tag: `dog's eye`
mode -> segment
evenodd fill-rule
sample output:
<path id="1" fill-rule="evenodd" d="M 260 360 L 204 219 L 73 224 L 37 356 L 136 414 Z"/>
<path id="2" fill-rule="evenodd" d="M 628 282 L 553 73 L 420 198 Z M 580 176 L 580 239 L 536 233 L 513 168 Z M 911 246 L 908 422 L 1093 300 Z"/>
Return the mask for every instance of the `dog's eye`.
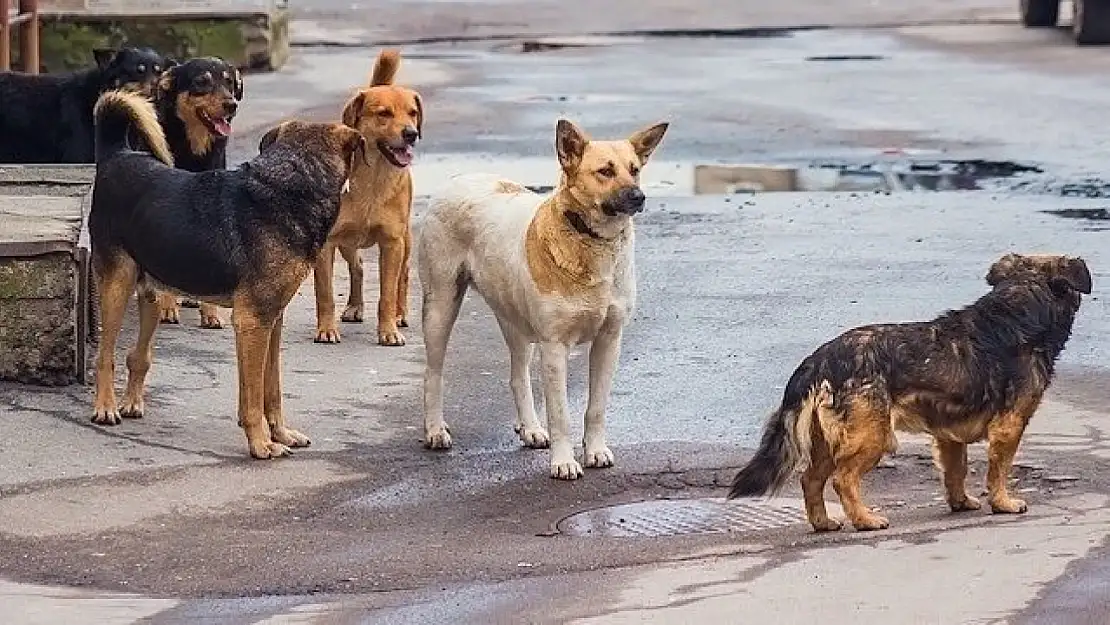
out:
<path id="1" fill-rule="evenodd" d="M 156 64 L 153 68 L 153 71 L 157 73 L 161 71 L 161 67 L 157 65 Z"/>
<path id="2" fill-rule="evenodd" d="M 143 64 L 139 64 L 137 67 L 137 71 L 140 73 L 145 73 L 147 67 Z"/>
<path id="3" fill-rule="evenodd" d="M 376 112 L 376 116 L 387 119 L 394 117 L 392 109 L 381 109 Z"/>
<path id="4" fill-rule="evenodd" d="M 415 109 L 413 109 L 408 112 L 409 117 L 414 118 L 418 116 L 418 111 Z"/>
<path id="5" fill-rule="evenodd" d="M 633 177 L 638 176 L 639 172 L 640 172 L 640 168 L 635 165 L 630 165 L 629 169 L 630 173 Z"/>
<path id="6" fill-rule="evenodd" d="M 616 173 L 615 167 L 611 163 L 605 167 L 597 171 L 598 175 L 604 178 L 610 178 L 615 177 Z"/>

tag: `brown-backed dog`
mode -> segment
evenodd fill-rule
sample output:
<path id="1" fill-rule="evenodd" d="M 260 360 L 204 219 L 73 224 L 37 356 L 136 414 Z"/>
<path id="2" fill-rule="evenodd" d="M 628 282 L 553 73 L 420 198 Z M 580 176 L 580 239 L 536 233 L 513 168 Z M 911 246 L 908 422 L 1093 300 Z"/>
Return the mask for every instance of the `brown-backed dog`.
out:
<path id="1" fill-rule="evenodd" d="M 823 345 L 801 363 L 788 381 L 780 408 L 768 419 L 757 454 L 735 477 L 728 498 L 776 493 L 794 471 L 800 471 L 807 516 L 816 532 L 840 530 L 841 523 L 828 517 L 822 494 L 830 476 L 848 518 L 858 531 L 888 528 L 888 520 L 870 511 L 861 501 L 860 478 L 897 446 L 893 430 L 932 434 L 936 460 L 952 512 L 980 509 L 980 502 L 966 491 L 967 444 L 988 440 L 987 485 L 991 509 L 997 513 L 1024 513 L 1027 503 L 1010 495 L 1007 481 L 1023 432 L 1053 378 L 1055 362 L 1067 343 L 1082 295 L 1092 293 L 1091 275 L 1083 259 L 1064 256 L 1007 254 L 993 264 L 985 278 L 992 290 L 967 307 L 945 313 L 933 321 L 865 326 L 852 329 Z"/>
<path id="2" fill-rule="evenodd" d="M 350 292 L 347 305 L 341 317 L 344 322 L 362 322 L 364 318 L 363 265 L 359 251 L 375 245 L 379 247 L 380 286 L 377 316 L 377 332 L 379 345 L 404 346 L 405 338 L 398 328 L 407 326 L 407 307 L 411 242 L 410 221 L 412 198 L 412 183 L 409 168 L 414 144 L 421 137 L 424 114 L 421 96 L 413 90 L 392 84 L 400 63 L 399 51 L 387 50 L 379 53 L 368 88 L 359 91 L 345 106 L 342 117 L 345 124 L 360 131 L 371 146 L 368 163 L 357 163 L 351 178 L 351 192 L 345 195 L 339 218 L 314 269 L 317 322 L 315 341 L 321 343 L 339 343 L 340 335 L 336 321 L 333 282 L 334 260 L 336 248 L 349 266 Z"/>
<path id="3" fill-rule="evenodd" d="M 260 142 L 260 154 L 237 169 L 195 173 L 176 168 L 151 102 L 138 95 L 113 90 L 101 97 L 96 106 L 97 169 L 89 220 L 92 259 L 97 282 L 103 326 L 97 357 L 93 422 L 115 426 L 122 417 L 143 417 L 145 379 L 152 362 L 154 333 L 160 320 L 156 292 L 168 291 L 233 308 L 239 385 L 238 420 L 246 435 L 251 456 L 262 459 L 289 454 L 291 447 L 308 446 L 309 438 L 287 426 L 282 408 L 280 348 L 284 310 L 316 260 L 339 211 L 341 190 L 346 186 L 354 158 L 367 150 L 361 134 L 343 125 L 287 122 L 269 131 Z M 114 386 L 114 351 L 129 296 L 138 288 L 140 326 L 136 346 L 127 356 L 128 382 L 122 406 L 117 404 Z M 151 152 L 130 150 L 128 137 L 132 129 Z"/>
<path id="4" fill-rule="evenodd" d="M 219 57 L 197 57 L 175 66 L 164 72 L 158 81 L 154 94 L 156 109 L 176 166 L 181 169 L 196 172 L 226 168 L 227 144 L 232 131 L 231 123 L 244 95 L 243 77 L 237 68 Z M 180 306 L 200 308 L 200 327 L 211 329 L 223 328 L 216 305 L 185 299 Z M 178 298 L 171 294 L 162 294 L 160 298 L 161 322 L 176 324 L 180 321 Z"/>

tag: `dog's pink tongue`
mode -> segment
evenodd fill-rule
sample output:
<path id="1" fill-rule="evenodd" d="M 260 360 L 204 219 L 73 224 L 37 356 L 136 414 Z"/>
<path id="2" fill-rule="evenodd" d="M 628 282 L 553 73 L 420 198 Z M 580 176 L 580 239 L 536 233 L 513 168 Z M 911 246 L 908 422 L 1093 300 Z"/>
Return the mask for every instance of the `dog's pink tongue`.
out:
<path id="1" fill-rule="evenodd" d="M 232 133 L 232 127 L 229 121 L 225 119 L 216 119 L 213 124 L 216 131 L 223 137 L 229 137 Z"/>
<path id="2" fill-rule="evenodd" d="M 400 165 L 405 166 L 411 164 L 413 157 L 413 150 L 411 146 L 407 146 L 403 148 L 392 150 L 394 157 Z"/>

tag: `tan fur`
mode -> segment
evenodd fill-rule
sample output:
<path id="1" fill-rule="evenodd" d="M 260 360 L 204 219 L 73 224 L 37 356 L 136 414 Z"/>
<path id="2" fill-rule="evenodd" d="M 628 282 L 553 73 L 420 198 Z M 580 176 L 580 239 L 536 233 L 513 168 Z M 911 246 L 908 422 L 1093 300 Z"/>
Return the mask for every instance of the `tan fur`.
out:
<path id="1" fill-rule="evenodd" d="M 347 263 L 351 282 L 347 305 L 340 318 L 347 323 L 364 321 L 363 266 L 359 251 L 377 245 L 379 249 L 379 297 L 377 315 L 378 344 L 388 346 L 404 346 L 405 338 L 399 328 L 407 327 L 409 272 L 412 241 L 411 228 L 412 184 L 410 169 L 397 167 L 383 154 L 380 145 L 400 142 L 405 127 L 423 129 L 423 106 L 418 92 L 392 84 L 400 62 L 400 53 L 392 49 L 379 53 L 369 87 L 362 89 L 347 102 L 342 115 L 344 124 L 361 132 L 370 146 L 364 161 L 356 163 L 350 181 L 350 191 L 344 195 L 340 215 L 314 269 L 317 322 L 315 341 L 319 343 L 338 343 L 341 339 L 335 313 L 333 277 L 335 253 L 337 249 Z"/>
<path id="2" fill-rule="evenodd" d="M 149 148 L 155 158 L 172 167 L 174 160 L 152 102 L 146 97 L 141 94 L 125 90 L 116 90 L 106 92 L 100 96 L 94 108 L 94 117 L 96 117 L 101 107 L 118 103 L 125 106 L 136 129 L 148 142 Z"/>

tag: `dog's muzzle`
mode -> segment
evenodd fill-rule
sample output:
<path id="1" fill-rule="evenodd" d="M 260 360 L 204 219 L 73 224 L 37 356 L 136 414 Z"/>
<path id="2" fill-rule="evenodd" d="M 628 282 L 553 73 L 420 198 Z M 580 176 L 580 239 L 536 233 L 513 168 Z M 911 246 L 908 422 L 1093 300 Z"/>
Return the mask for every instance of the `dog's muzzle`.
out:
<path id="1" fill-rule="evenodd" d="M 623 215 L 634 215 L 643 211 L 646 197 L 638 187 L 627 187 L 620 190 L 608 199 L 602 204 L 602 208 L 605 213 L 610 216 Z"/>

